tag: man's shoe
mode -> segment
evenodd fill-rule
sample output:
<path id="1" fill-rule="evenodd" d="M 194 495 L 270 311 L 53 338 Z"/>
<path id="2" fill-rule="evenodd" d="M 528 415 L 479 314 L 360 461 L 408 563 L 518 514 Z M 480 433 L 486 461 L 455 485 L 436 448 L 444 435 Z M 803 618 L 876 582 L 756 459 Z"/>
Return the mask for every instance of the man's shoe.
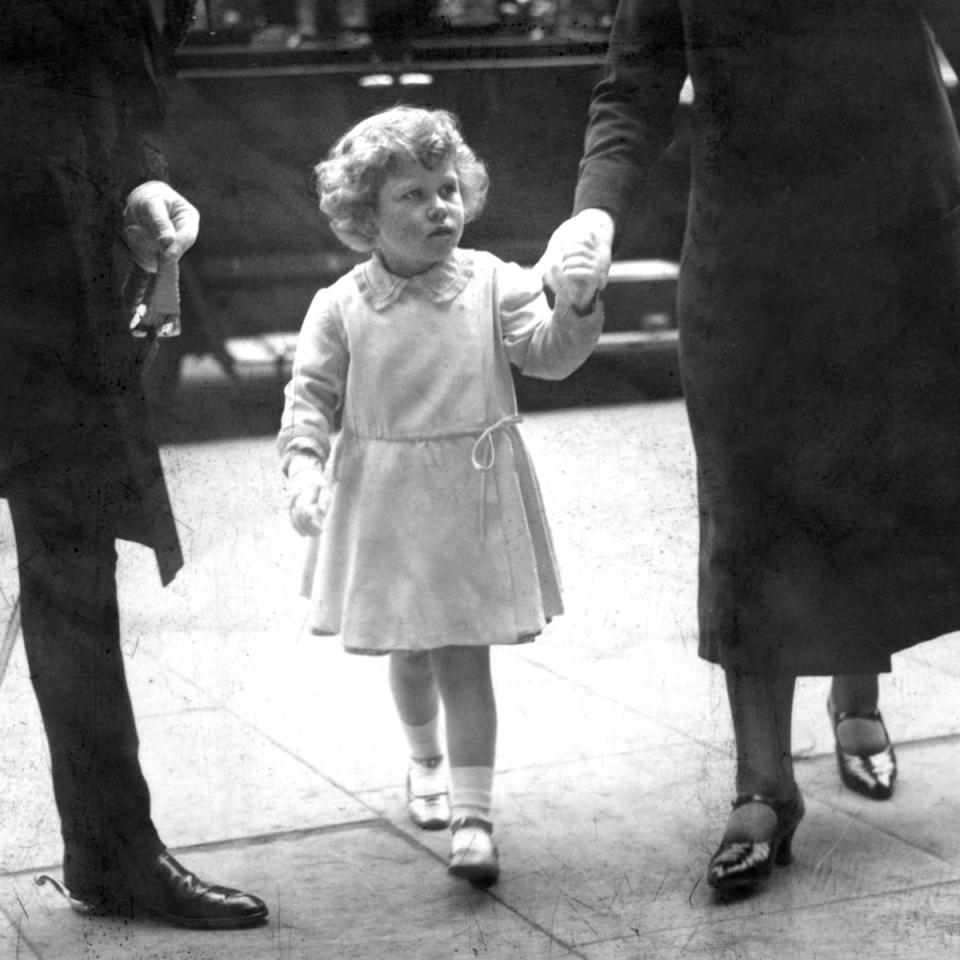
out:
<path id="1" fill-rule="evenodd" d="M 50 881 L 66 895 L 73 909 L 86 914 L 131 916 L 140 911 L 175 925 L 197 929 L 221 930 L 246 928 L 262 924 L 268 917 L 268 908 L 260 899 L 233 889 L 206 883 L 181 865 L 172 855 L 164 851 L 147 864 L 125 874 L 122 888 L 106 887 L 102 884 L 78 885 L 65 889 L 47 877 L 37 878 L 38 883 Z"/>

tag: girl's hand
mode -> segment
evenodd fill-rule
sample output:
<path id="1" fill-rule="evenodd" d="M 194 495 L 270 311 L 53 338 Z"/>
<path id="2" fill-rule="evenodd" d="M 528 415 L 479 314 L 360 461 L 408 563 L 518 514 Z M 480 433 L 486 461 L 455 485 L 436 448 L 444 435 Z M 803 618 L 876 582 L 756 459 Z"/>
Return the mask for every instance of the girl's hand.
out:
<path id="1" fill-rule="evenodd" d="M 586 308 L 597 291 L 605 287 L 611 259 L 611 251 L 614 233 L 614 223 L 608 212 L 597 209 L 587 209 L 564 222 L 554 232 L 538 267 L 544 283 L 572 302 L 577 309 Z"/>
<path id="2" fill-rule="evenodd" d="M 605 250 L 594 234 L 570 243 L 563 252 L 560 267 L 563 280 L 562 290 L 570 299 L 575 309 L 582 312 L 588 309 L 598 292 L 605 284 L 610 262 L 608 249 Z"/>
<path id="3" fill-rule="evenodd" d="M 328 508 L 329 495 L 324 481 L 323 470 L 319 462 L 310 458 L 299 458 L 292 463 L 288 472 L 288 489 L 290 493 L 289 512 L 291 523 L 296 532 L 303 536 L 316 536 L 321 533 L 324 519 Z"/>

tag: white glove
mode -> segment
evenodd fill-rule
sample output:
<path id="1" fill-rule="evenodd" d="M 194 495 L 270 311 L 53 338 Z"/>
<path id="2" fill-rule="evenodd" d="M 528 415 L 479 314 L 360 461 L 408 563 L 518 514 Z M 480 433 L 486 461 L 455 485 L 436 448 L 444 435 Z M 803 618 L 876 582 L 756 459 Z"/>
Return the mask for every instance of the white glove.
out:
<path id="1" fill-rule="evenodd" d="M 605 287 L 610 266 L 614 224 L 609 214 L 600 209 L 587 209 L 564 222 L 552 234 L 548 246 L 537 267 L 544 283 L 571 302 L 578 310 L 586 308 L 597 292 Z"/>
<path id="2" fill-rule="evenodd" d="M 316 536 L 320 534 L 329 504 L 329 491 L 324 480 L 323 469 L 319 461 L 308 457 L 297 457 L 291 464 L 288 470 L 287 488 L 290 494 L 289 513 L 292 526 L 301 536 Z"/>
<path id="3" fill-rule="evenodd" d="M 199 227 L 199 211 L 164 181 L 148 181 L 137 186 L 128 197 L 123 216 L 124 230 L 131 254 L 137 265 L 149 273 L 156 273 L 159 263 L 177 262 L 196 240 Z"/>

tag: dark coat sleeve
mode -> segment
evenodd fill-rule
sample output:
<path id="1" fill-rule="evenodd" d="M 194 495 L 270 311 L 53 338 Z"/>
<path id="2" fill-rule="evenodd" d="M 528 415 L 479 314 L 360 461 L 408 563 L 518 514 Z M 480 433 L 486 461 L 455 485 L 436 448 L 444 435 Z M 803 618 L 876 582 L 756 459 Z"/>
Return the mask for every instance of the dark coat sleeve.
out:
<path id="1" fill-rule="evenodd" d="M 960 75 L 960 4 L 955 0 L 923 0 L 921 5 L 924 16 L 933 31 L 938 44 L 956 72 Z"/>
<path id="2" fill-rule="evenodd" d="M 605 76 L 593 92 L 574 205 L 575 213 L 590 207 L 605 209 L 619 225 L 633 198 L 639 195 L 650 168 L 669 143 L 673 134 L 673 117 L 687 72 L 682 16 L 676 0 L 624 0 L 619 4 L 611 33 Z"/>
<path id="3" fill-rule="evenodd" d="M 0 0 L 0 20 L 5 28 L 0 36 L 0 60 L 31 82 L 66 94 L 89 90 L 91 104 L 90 121 L 109 168 L 103 171 L 115 202 L 121 204 L 131 189 L 145 180 L 168 178 L 162 143 L 164 107 L 160 78 L 173 45 L 158 34 L 147 0 Z M 181 33 L 186 20 L 182 9 L 173 29 Z"/>

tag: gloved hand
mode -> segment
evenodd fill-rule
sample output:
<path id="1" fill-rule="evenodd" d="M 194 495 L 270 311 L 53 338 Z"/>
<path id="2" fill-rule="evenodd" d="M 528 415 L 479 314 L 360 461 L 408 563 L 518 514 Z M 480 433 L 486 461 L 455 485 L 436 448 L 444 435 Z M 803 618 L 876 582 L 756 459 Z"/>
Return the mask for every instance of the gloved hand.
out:
<path id="1" fill-rule="evenodd" d="M 312 457 L 304 455 L 294 458 L 288 469 L 287 488 L 290 494 L 289 513 L 292 526 L 301 536 L 315 536 L 320 534 L 329 504 L 329 493 L 324 480 L 323 468 L 319 461 Z"/>
<path id="2" fill-rule="evenodd" d="M 199 211 L 164 181 L 148 181 L 139 185 L 129 194 L 123 216 L 124 230 L 131 254 L 138 266 L 149 273 L 155 273 L 160 263 L 177 262 L 196 240 L 199 227 Z"/>
<path id="3" fill-rule="evenodd" d="M 571 302 L 579 310 L 585 309 L 598 291 L 605 287 L 610 266 L 614 224 L 609 214 L 600 209 L 587 209 L 564 222 L 553 232 L 546 250 L 536 267 L 544 283 Z"/>

